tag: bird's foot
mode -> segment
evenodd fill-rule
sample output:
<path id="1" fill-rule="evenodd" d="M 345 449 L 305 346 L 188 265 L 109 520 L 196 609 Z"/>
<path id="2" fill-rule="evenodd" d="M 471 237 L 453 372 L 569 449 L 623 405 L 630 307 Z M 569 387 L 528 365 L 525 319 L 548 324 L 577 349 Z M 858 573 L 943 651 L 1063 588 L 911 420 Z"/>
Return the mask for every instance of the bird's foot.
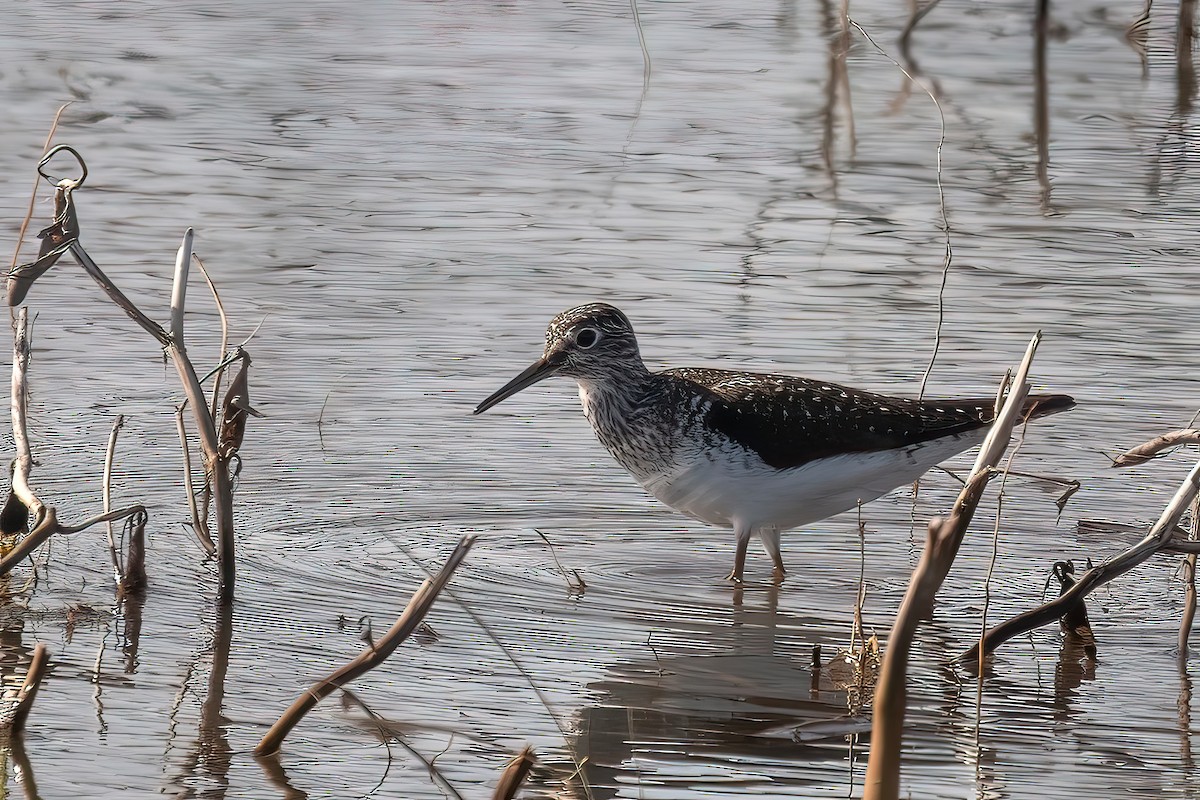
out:
<path id="1" fill-rule="evenodd" d="M 781 585 L 784 581 L 787 575 L 786 570 L 781 566 L 776 566 L 773 571 L 772 575 L 774 585 Z"/>
<path id="2" fill-rule="evenodd" d="M 739 586 L 743 584 L 743 576 L 740 570 L 735 569 L 725 576 L 724 580 L 732 582 Z"/>

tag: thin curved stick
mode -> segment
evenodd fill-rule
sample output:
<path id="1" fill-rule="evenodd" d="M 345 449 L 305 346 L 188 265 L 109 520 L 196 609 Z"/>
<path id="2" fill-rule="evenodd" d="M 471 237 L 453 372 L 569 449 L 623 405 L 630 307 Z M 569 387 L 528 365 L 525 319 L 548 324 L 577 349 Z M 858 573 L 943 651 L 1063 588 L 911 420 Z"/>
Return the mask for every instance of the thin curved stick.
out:
<path id="1" fill-rule="evenodd" d="M 372 643 L 356 658 L 317 683 L 296 699 L 271 728 L 254 749 L 255 756 L 265 756 L 277 753 L 286 736 L 321 699 L 382 663 L 420 624 L 476 540 L 475 535 L 462 538 L 441 569 L 433 578 L 427 580 L 418 588 L 397 620 L 384 636 Z"/>
<path id="2" fill-rule="evenodd" d="M 212 539 L 206 521 L 202 517 L 196 499 L 193 482 L 191 460 L 183 414 L 186 402 L 176 407 L 176 416 L 177 430 L 179 435 L 184 467 L 184 486 L 192 517 L 192 529 L 197 539 L 207 555 L 211 556 L 216 553 L 216 546 Z"/>
<path id="3" fill-rule="evenodd" d="M 221 323 L 221 341 L 220 358 L 223 365 L 228 348 L 228 320 L 218 290 L 208 274 L 203 262 L 198 256 L 192 255 L 213 297 Z M 218 371 L 214 380 L 210 409 L 211 416 L 215 421 L 218 412 L 220 383 L 223 375 L 223 371 Z"/>
<path id="4" fill-rule="evenodd" d="M 112 471 L 118 434 L 124 422 L 124 415 L 118 414 L 111 430 L 105 457 L 102 490 L 103 511 L 107 512 L 111 510 L 111 485 Z M 122 582 L 124 571 L 121 563 L 113 533 L 112 521 L 106 521 L 106 530 L 115 582 L 119 586 Z"/>

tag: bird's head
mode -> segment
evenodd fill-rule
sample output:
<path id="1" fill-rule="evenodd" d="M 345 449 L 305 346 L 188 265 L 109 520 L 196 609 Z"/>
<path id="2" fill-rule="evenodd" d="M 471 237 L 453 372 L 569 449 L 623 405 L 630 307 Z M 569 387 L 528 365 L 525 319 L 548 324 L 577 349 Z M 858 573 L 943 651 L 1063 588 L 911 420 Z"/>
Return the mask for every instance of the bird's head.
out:
<path id="1" fill-rule="evenodd" d="M 566 310 L 552 319 L 547 329 L 543 357 L 477 406 L 474 413 L 481 413 L 518 392 L 553 375 L 564 375 L 585 382 L 597 383 L 645 372 L 632 326 L 626 316 L 615 307 L 602 303 L 593 303 Z"/>

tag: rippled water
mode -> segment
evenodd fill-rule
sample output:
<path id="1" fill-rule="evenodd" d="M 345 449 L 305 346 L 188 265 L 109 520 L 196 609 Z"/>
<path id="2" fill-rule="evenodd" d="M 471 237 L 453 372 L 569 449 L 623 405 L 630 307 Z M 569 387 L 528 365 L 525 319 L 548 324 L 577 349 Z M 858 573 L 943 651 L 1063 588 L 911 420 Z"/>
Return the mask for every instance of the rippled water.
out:
<path id="1" fill-rule="evenodd" d="M 814 643 L 829 657 L 848 642 L 860 561 L 853 513 L 784 536 L 790 579 L 772 588 L 766 556 L 753 549 L 742 596 L 725 584 L 733 537 L 689 522 L 645 496 L 594 442 L 568 381 L 543 383 L 477 419 L 469 410 L 539 354 L 544 323 L 560 309 L 595 298 L 619 304 L 633 320 L 651 365 L 713 365 L 804 373 L 887 392 L 915 394 L 933 343 L 943 252 L 937 182 L 938 108 L 857 33 L 839 74 L 837 3 L 639 2 L 653 70 L 646 88 L 637 36 L 626 1 L 173 4 L 146 2 L 9 5 L 0 38 L 0 221 L 15 242 L 44 133 L 57 105 L 72 98 L 57 139 L 83 150 L 92 174 L 79 199 L 86 248 L 130 295 L 165 319 L 174 249 L 190 224 L 240 339 L 266 319 L 251 345 L 255 406 L 238 496 L 239 598 L 228 619 L 213 610 L 214 575 L 187 534 L 172 410 L 180 390 L 154 345 L 67 263 L 40 280 L 28 299 L 37 316 L 31 411 L 39 493 L 72 520 L 98 508 L 100 464 L 114 415 L 128 416 L 117 459 L 117 501 L 150 505 L 150 586 L 144 605 L 114 615 L 101 533 L 64 539 L 9 581 L 0 645 L 6 675 L 42 640 L 54 661 L 23 744 L 2 751 L 31 796 L 446 797 L 424 765 L 355 707 L 329 698 L 287 740 L 278 771 L 248 753 L 279 712 L 308 684 L 359 652 L 359 618 L 382 630 L 463 532 L 483 537 L 429 621 L 438 636 L 409 644 L 355 685 L 355 693 L 467 797 L 487 797 L 506 759 L 528 741 L 543 760 L 528 795 L 608 798 L 837 797 L 858 793 L 864 763 L 841 736 L 796 744 L 779 731 L 844 715 L 847 697 L 810 671 Z M 1079 521 L 1142 525 L 1156 517 L 1188 465 L 1184 456 L 1115 474 L 1104 456 L 1188 422 L 1195 408 L 1197 162 L 1190 49 L 1176 52 L 1178 3 L 1154 4 L 1144 61 L 1124 37 L 1141 4 L 1090 1 L 1053 7 L 1040 96 L 1031 4 L 945 0 L 918 27 L 905 63 L 937 92 L 945 119 L 942 181 L 954 252 L 932 394 L 988 394 L 1036 328 L 1047 334 L 1034 369 L 1039 388 L 1075 394 L 1080 408 L 1033 428 L 1018 457 L 1024 470 L 1079 479 L 1084 486 L 1056 521 L 1053 488 L 1012 480 L 1004 506 L 990 620 L 1035 604 L 1054 559 L 1104 558 L 1141 532 Z M 1180 675 L 1173 650 L 1182 594 L 1173 559 L 1155 560 L 1094 595 L 1089 605 L 1101 659 L 1089 667 L 1050 627 L 1003 647 L 977 701 L 975 679 L 942 666 L 978 635 L 995 503 L 984 509 L 915 648 L 904 791 L 923 798 L 1195 797 L 1191 673 Z M 906 490 L 866 506 L 866 624 L 884 635 L 920 548 L 924 519 L 947 508 L 956 484 L 933 473 L 915 502 Z M 905 4 L 861 2 L 850 13 L 897 58 Z M 217 357 L 217 316 L 197 286 L 191 301 L 191 352 Z M 572 593 L 536 529 L 588 586 Z"/>

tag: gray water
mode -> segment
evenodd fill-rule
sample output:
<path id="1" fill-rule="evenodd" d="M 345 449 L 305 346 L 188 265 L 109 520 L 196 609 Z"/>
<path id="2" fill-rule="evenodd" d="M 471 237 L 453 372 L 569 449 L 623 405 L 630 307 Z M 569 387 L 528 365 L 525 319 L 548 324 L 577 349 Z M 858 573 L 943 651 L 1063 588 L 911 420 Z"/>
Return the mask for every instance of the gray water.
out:
<path id="1" fill-rule="evenodd" d="M 0 635 L 0 667 L 18 677 L 33 644 L 46 641 L 54 662 L 22 742 L 4 747 L 6 797 L 447 797 L 421 762 L 356 708 L 329 697 L 291 734 L 275 769 L 249 751 L 294 696 L 360 651 L 359 618 L 383 630 L 464 532 L 482 537 L 429 620 L 437 638 L 410 642 L 353 687 L 358 696 L 467 798 L 488 797 L 505 762 L 527 742 L 542 759 L 526 796 L 584 798 L 843 797 L 860 793 L 864 751 L 840 737 L 798 745 L 778 731 L 846 713 L 846 694 L 811 679 L 812 645 L 829 657 L 848 643 L 861 559 L 854 513 L 784 535 L 788 581 L 773 588 L 766 556 L 753 549 L 741 597 L 724 581 L 734 542 L 647 498 L 593 440 L 568 380 L 543 383 L 479 418 L 469 410 L 539 355 L 545 321 L 578 302 L 608 300 L 631 316 L 651 366 L 704 365 L 801 373 L 884 392 L 915 395 L 934 343 L 944 249 L 937 177 L 940 113 L 928 96 L 855 32 L 840 81 L 836 2 L 639 2 L 653 69 L 646 87 L 637 35 L 627 2 L 143 3 L 6 4 L 0 35 L 0 223 L 13 246 L 49 120 L 71 98 L 56 139 L 81 149 L 92 174 L 78 198 L 86 248 L 132 298 L 165 321 L 174 248 L 189 225 L 228 310 L 235 342 L 253 331 L 252 400 L 267 418 L 250 422 L 237 498 L 239 595 L 229 618 L 214 610 L 215 574 L 188 533 L 173 412 L 181 390 L 153 343 L 66 261 L 36 283 L 31 420 L 38 492 L 70 521 L 98 510 L 103 451 L 115 415 L 127 415 L 116 458 L 115 501 L 151 507 L 146 602 L 116 607 L 100 530 L 57 541 L 8 579 Z M 1021 470 L 1081 480 L 1083 488 L 1056 518 L 1056 487 L 1014 478 L 1006 486 L 988 616 L 992 622 L 1037 604 L 1052 561 L 1106 557 L 1140 537 L 1190 465 L 1186 453 L 1130 471 L 1109 470 L 1107 455 L 1188 423 L 1195 408 L 1197 162 L 1189 50 L 1176 54 L 1177 3 L 1155 4 L 1143 61 L 1123 36 L 1141 3 L 1056 3 L 1046 44 L 1041 118 L 1031 3 L 944 1 L 917 28 L 906 64 L 937 94 L 946 123 L 941 175 L 953 247 L 940 352 L 929 381 L 929 395 L 989 395 L 1037 328 L 1046 334 L 1033 371 L 1036 389 L 1075 394 L 1079 409 L 1031 427 L 1016 462 Z M 904 765 L 904 792 L 920 798 L 1193 797 L 1200 794 L 1192 750 L 1192 664 L 1181 674 L 1173 649 L 1183 595 L 1174 558 L 1159 557 L 1094 595 L 1089 606 L 1101 657 L 1089 665 L 1050 627 L 1005 645 L 982 684 L 943 665 L 979 635 L 996 505 L 986 502 L 915 649 Z M 867 627 L 885 635 L 921 546 L 925 519 L 948 508 L 957 484 L 937 473 L 864 508 Z M 218 358 L 218 316 L 198 281 L 188 303 L 191 354 L 206 365 Z M 860 2 L 850 13 L 896 58 L 905 3 Z M 536 528 L 588 585 L 572 593 Z M 43 190 L 32 229 L 51 214 Z"/>

